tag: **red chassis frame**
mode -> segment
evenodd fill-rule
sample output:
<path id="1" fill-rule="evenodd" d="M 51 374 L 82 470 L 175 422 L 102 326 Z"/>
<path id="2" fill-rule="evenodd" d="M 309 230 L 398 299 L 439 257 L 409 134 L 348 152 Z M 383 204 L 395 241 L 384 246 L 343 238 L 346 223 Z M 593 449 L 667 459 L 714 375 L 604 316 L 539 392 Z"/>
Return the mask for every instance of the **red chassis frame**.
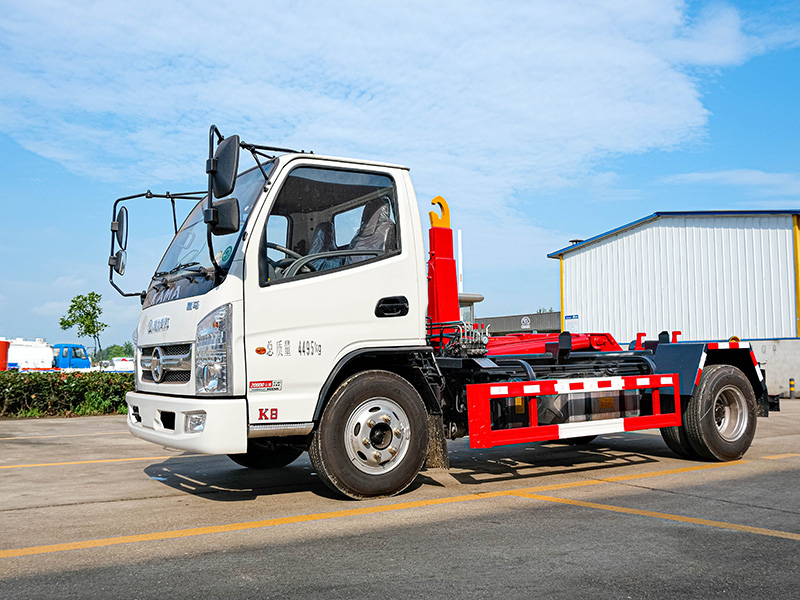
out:
<path id="1" fill-rule="evenodd" d="M 505 382 L 467 385 L 467 396 L 469 427 L 469 442 L 471 448 L 489 448 L 502 445 L 553 440 L 682 425 L 678 374 L 659 374 L 645 376 Z M 531 424 L 531 419 L 538 419 L 537 397 L 542 395 L 633 390 L 652 389 L 652 415 L 603 419 L 571 423 L 545 425 Z M 511 398 L 530 397 L 528 408 L 529 423 L 526 427 L 492 430 L 490 400 L 494 398 Z M 675 399 L 673 412 L 662 412 L 660 390 L 671 387 Z"/>

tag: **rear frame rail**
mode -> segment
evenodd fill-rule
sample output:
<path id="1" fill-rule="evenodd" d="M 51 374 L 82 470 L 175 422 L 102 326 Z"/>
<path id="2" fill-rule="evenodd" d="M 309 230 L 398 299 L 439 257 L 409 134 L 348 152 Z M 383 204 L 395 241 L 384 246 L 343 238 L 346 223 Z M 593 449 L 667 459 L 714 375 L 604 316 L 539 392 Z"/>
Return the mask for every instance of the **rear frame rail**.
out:
<path id="1" fill-rule="evenodd" d="M 545 441 L 675 426 L 681 426 L 681 398 L 679 388 L 679 376 L 673 373 L 642 376 L 628 376 L 604 378 L 564 379 L 487 383 L 467 385 L 467 396 L 470 448 L 489 448 L 503 445 Z M 558 424 L 538 425 L 538 396 L 598 392 L 613 392 L 652 389 L 652 414 L 648 415 L 590 420 Z M 491 399 L 528 397 L 528 426 L 504 429 L 491 429 Z M 663 412 L 661 393 L 662 389 L 671 389 L 674 400 L 674 411 Z"/>

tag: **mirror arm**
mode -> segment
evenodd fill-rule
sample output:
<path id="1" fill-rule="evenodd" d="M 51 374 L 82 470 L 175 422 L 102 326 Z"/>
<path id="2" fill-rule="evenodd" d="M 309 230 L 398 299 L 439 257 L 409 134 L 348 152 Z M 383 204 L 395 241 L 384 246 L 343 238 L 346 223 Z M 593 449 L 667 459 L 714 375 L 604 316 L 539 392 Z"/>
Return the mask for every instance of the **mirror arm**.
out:
<path id="1" fill-rule="evenodd" d="M 260 155 L 269 158 L 273 158 L 257 151 L 252 145 L 242 142 L 241 141 L 240 147 L 244 149 L 249 151 L 253 157 L 261 173 L 265 180 L 266 185 L 270 183 L 268 176 L 261 162 L 258 157 Z"/>
<path id="2" fill-rule="evenodd" d="M 177 236 L 178 228 L 177 223 L 176 208 L 175 199 L 168 190 L 165 195 L 170 200 L 171 204 L 173 220 L 174 231 Z"/>
<path id="3" fill-rule="evenodd" d="M 217 144 L 224 139 L 216 125 L 212 124 L 209 131 L 209 156 L 206 165 L 206 171 L 208 175 L 208 185 L 207 208 L 204 212 L 204 218 L 207 228 L 207 243 L 211 264 L 214 269 L 214 286 L 218 285 L 221 280 L 222 270 L 216 260 L 214 255 L 212 229 L 217 222 L 217 211 L 213 206 L 213 178 L 217 168 L 217 159 L 214 157 L 215 133 L 217 137 Z"/>
<path id="4" fill-rule="evenodd" d="M 121 288 L 117 286 L 113 279 L 114 269 L 112 265 L 109 265 L 109 282 L 114 289 L 123 297 L 132 297 L 136 296 L 140 297 L 142 304 L 146 295 L 145 291 L 133 293 L 128 293 L 124 292 Z"/>
<path id="5" fill-rule="evenodd" d="M 143 304 L 146 295 L 146 291 L 131 293 L 127 293 L 117 286 L 113 279 L 114 273 L 114 264 L 111 263 L 115 256 L 115 248 L 116 232 L 119 228 L 119 224 L 117 220 L 118 208 L 121 202 L 141 198 L 159 198 L 170 199 L 173 204 L 173 217 L 177 232 L 177 223 L 176 219 L 174 199 L 198 201 L 202 200 L 201 191 L 172 194 L 168 192 L 165 194 L 154 194 L 149 190 L 145 192 L 118 198 L 114 203 L 112 210 L 111 238 L 111 242 L 109 258 L 109 282 L 114 289 L 124 297 L 129 297 L 138 296 Z"/>

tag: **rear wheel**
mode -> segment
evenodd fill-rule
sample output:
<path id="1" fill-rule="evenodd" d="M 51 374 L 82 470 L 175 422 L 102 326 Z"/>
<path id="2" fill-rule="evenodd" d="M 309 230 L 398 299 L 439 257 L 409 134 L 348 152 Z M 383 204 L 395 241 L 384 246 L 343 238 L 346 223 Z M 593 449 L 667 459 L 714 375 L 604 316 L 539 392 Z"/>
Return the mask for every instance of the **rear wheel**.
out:
<path id="1" fill-rule="evenodd" d="M 280 468 L 289 465 L 303 453 L 302 449 L 285 444 L 278 443 L 265 439 L 248 439 L 247 452 L 239 454 L 229 454 L 228 457 L 239 465 L 249 468 L 262 470 Z"/>
<path id="2" fill-rule="evenodd" d="M 669 427 L 661 428 L 660 431 L 663 439 L 667 445 L 674 453 L 683 458 L 696 459 L 701 456 L 694 450 L 683 425 L 679 427 Z"/>
<path id="3" fill-rule="evenodd" d="M 685 415 L 686 434 L 693 449 L 702 457 L 713 460 L 726 461 L 739 459 L 748 449 L 754 437 L 756 428 L 756 397 L 748 380 L 738 368 L 728 365 L 712 365 L 704 369 L 698 389 L 690 400 Z"/>
<path id="4" fill-rule="evenodd" d="M 416 477 L 427 455 L 428 437 L 427 411 L 416 389 L 403 378 L 391 372 L 374 370 L 355 374 L 340 385 L 324 410 L 319 426 L 312 436 L 309 455 L 320 477 L 332 489 L 354 499 L 394 495 L 406 488 Z"/>

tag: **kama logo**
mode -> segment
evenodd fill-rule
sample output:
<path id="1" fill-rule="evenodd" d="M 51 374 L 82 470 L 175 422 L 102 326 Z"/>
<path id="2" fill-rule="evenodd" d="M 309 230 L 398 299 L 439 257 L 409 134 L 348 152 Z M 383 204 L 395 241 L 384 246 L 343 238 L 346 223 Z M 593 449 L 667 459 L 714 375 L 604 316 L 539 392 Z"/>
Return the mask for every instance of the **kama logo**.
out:
<path id="1" fill-rule="evenodd" d="M 177 286 L 173 288 L 168 288 L 163 290 L 159 292 L 154 296 L 151 304 L 153 305 L 179 298 L 181 290 L 180 286 Z"/>
<path id="2" fill-rule="evenodd" d="M 249 389 L 252 391 L 282 391 L 282 380 L 272 380 L 270 381 L 251 381 L 249 384 Z"/>

